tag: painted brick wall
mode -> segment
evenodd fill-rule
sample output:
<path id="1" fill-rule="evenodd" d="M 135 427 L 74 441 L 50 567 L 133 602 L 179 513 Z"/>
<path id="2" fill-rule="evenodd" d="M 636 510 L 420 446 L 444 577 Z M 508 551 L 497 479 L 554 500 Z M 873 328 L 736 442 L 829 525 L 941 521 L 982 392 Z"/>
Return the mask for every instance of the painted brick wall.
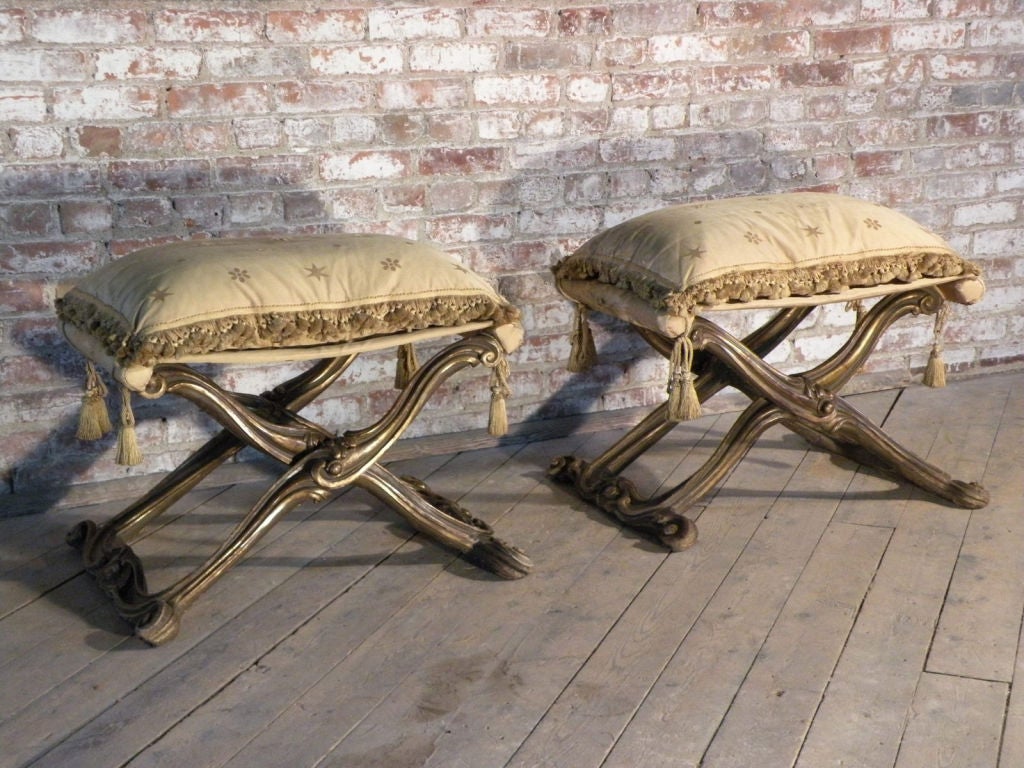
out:
<path id="1" fill-rule="evenodd" d="M 190 237 L 333 230 L 385 232 L 435 240 L 492 280 L 523 309 L 530 336 L 514 362 L 512 422 L 653 403 L 662 397 L 663 366 L 613 323 L 595 329 L 604 363 L 586 377 L 563 373 L 571 314 L 548 279 L 551 263 L 597 230 L 669 202 L 804 188 L 840 191 L 893 205 L 942 233 L 985 268 L 990 292 L 983 305 L 952 315 L 946 357 L 960 373 L 1022 360 L 1024 262 L 1024 7 L 1019 0 L 708 0 L 614 0 L 590 5 L 536 0 L 489 2 L 102 2 L 35 2 L 0 9 L 0 495 L 122 476 L 110 446 L 80 445 L 73 436 L 83 368 L 56 329 L 51 306 L 59 284 L 142 245 Z M 139 408 L 140 432 L 149 460 L 132 473 L 161 471 L 175 464 L 210 428 L 178 403 L 158 401 Z M 313 415 L 339 423 L 380 409 L 389 390 L 393 361 L 384 355 L 367 359 Z M 486 377 L 467 375 L 454 382 L 422 416 L 413 433 L 446 433 L 481 427 L 486 420 Z M 923 319 L 907 323 L 889 338 L 857 385 L 863 388 L 907 381 L 924 366 L 931 325 Z M 819 359 L 851 318 L 839 308 L 831 309 L 775 356 L 783 366 Z M 261 389 L 269 371 L 231 370 L 226 378 L 240 387 Z"/>

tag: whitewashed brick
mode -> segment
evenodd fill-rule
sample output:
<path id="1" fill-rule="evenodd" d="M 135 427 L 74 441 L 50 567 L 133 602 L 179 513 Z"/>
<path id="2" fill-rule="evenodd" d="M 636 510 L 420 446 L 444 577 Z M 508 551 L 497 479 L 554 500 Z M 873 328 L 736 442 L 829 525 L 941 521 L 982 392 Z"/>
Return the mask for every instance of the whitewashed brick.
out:
<path id="1" fill-rule="evenodd" d="M 404 52 L 402 47 L 397 45 L 375 45 L 373 46 L 350 46 L 326 48 L 314 48 L 310 54 L 310 66 L 317 74 L 333 76 L 358 74 L 362 75 L 385 74 L 396 74 L 402 71 L 404 64 Z"/>
<path id="2" fill-rule="evenodd" d="M 551 75 L 530 75 L 487 76 L 475 79 L 473 86 L 473 93 L 476 100 L 485 105 L 522 104 L 545 104 L 557 102 L 560 92 L 559 78 Z"/>
<path id="3" fill-rule="evenodd" d="M 954 208 L 953 223 L 957 226 L 973 226 L 987 224 L 1003 224 L 1013 222 L 1017 217 L 1019 204 L 1007 201 L 986 202 Z"/>
<path id="4" fill-rule="evenodd" d="M 14 150 L 17 156 L 22 159 L 43 159 L 60 157 L 64 148 L 63 134 L 59 129 L 47 126 L 34 126 L 15 129 L 11 133 L 11 139 Z"/>
<path id="5" fill-rule="evenodd" d="M 106 120 L 115 115 L 120 119 L 154 117 L 159 114 L 161 103 L 160 94 L 156 89 L 113 86 L 95 86 L 82 88 L 59 88 L 54 90 L 54 116 L 62 120 Z"/>
<path id="6" fill-rule="evenodd" d="M 0 88 L 0 123 L 35 122 L 41 122 L 46 117 L 46 100 L 43 90 L 36 88 Z"/>
<path id="7" fill-rule="evenodd" d="M 571 101 L 579 103 L 597 103 L 605 101 L 610 94 L 611 82 L 610 75 L 602 74 L 571 75 L 567 78 L 565 87 L 566 97 Z"/>
<path id="8" fill-rule="evenodd" d="M 371 8 L 368 19 L 369 39 L 403 40 L 418 38 L 457 38 L 461 35 L 462 15 L 461 9 L 449 8 L 430 8 L 401 7 L 397 8 Z"/>
<path id="9" fill-rule="evenodd" d="M 323 158 L 321 164 L 321 173 L 324 179 L 330 181 L 342 181 L 399 178 L 406 176 L 410 169 L 410 158 L 405 153 L 380 151 L 365 151 L 363 152 L 341 152 L 328 155 Z"/>
<path id="10" fill-rule="evenodd" d="M 659 64 L 668 64 L 682 62 L 723 62 L 729 60 L 730 38 L 725 36 L 690 33 L 677 35 L 655 35 L 649 39 L 649 57 L 652 62 Z"/>
<path id="11" fill-rule="evenodd" d="M 497 67 L 499 51 L 496 45 L 488 43 L 436 43 L 415 45 L 410 49 L 409 60 L 410 69 L 415 72 L 485 72 L 494 71 Z"/>

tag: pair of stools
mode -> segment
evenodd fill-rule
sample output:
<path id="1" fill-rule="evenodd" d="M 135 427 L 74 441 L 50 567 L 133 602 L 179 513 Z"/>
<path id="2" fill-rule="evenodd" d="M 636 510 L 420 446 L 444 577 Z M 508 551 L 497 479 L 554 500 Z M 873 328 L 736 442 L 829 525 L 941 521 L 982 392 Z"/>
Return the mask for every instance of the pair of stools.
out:
<path id="1" fill-rule="evenodd" d="M 79 437 L 93 440 L 111 429 L 103 370 L 121 389 L 118 462 L 138 463 L 131 394 L 153 399 L 170 392 L 191 401 L 217 421 L 223 429 L 135 503 L 101 526 L 84 520 L 67 537 L 121 615 L 142 639 L 156 645 L 175 637 L 183 611 L 247 552 L 282 515 L 303 501 L 325 501 L 351 486 L 364 488 L 405 517 L 411 525 L 504 579 L 522 577 L 532 568 L 527 555 L 496 537 L 489 525 L 413 478 L 396 476 L 379 462 L 441 384 L 462 368 L 481 366 L 491 372 L 490 432 L 500 436 L 508 426 L 504 399 L 510 394 L 508 358 L 524 337 L 518 311 L 481 278 L 432 245 L 389 236 L 340 234 L 311 237 L 199 240 L 146 248 L 93 271 L 57 301 L 65 336 L 88 360 Z M 887 327 L 906 314 L 937 314 L 939 335 L 947 301 L 971 304 L 985 292 L 978 270 L 934 234 L 889 208 L 829 193 L 789 193 L 674 206 L 626 221 L 597 235 L 553 268 L 557 287 L 577 308 L 570 369 L 583 372 L 596 355 L 586 316 L 595 311 L 623 320 L 669 361 L 666 401 L 592 462 L 569 456 L 554 460 L 549 474 L 616 518 L 678 550 L 694 544 L 697 529 L 683 513 L 725 477 L 766 429 L 780 423 L 823 448 L 888 471 L 962 507 L 977 508 L 988 501 L 980 486 L 955 480 L 891 440 L 837 394 L 864 363 Z M 284 464 L 283 472 L 206 562 L 166 589 L 150 592 L 130 540 L 218 466 L 248 445 Z M 750 397 L 751 401 L 706 463 L 677 488 L 646 498 L 620 473 L 682 420 L 698 417 L 701 403 L 728 385 Z M 298 414 L 337 381 L 359 354 L 389 348 L 397 349 L 396 396 L 385 414 L 369 426 L 338 433 Z M 869 301 L 847 342 L 828 360 L 801 374 L 783 374 L 763 360 L 817 305 Z M 229 392 L 195 368 L 196 364 L 259 364 L 310 361 L 308 370 L 262 395 Z M 715 310 L 776 308 L 772 319 L 740 341 L 710 320 Z M 426 364 L 417 365 L 414 344 L 452 338 Z M 941 385 L 942 369 L 937 342 L 926 377 Z"/>

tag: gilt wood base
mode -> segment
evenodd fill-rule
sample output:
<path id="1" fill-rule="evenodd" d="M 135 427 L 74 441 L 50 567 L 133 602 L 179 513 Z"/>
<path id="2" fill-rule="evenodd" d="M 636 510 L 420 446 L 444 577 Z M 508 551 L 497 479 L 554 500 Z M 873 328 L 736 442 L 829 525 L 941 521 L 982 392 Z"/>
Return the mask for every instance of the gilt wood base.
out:
<path id="1" fill-rule="evenodd" d="M 82 522 L 68 533 L 68 542 L 81 551 L 85 566 L 138 636 L 153 646 L 169 641 L 177 634 L 183 612 L 233 565 L 243 558 L 280 517 L 304 501 L 327 501 L 349 486 L 363 487 L 405 518 L 413 527 L 458 552 L 469 561 L 506 579 L 518 578 L 530 572 L 531 562 L 523 552 L 495 537 L 492 529 L 455 503 L 433 492 L 417 479 L 396 477 L 377 461 L 402 434 L 443 381 L 466 366 L 496 366 L 504 353 L 498 340 L 486 330 L 452 343 L 416 372 L 385 415 L 371 426 L 337 435 L 297 415 L 299 409 L 316 399 L 351 365 L 354 355 L 323 360 L 270 392 L 258 397 L 228 392 L 187 365 L 158 365 L 145 396 L 153 398 L 172 393 L 190 400 L 220 423 L 223 429 L 144 496 L 106 523 Z M 287 465 L 285 471 L 243 518 L 216 551 L 196 570 L 165 589 L 150 593 L 142 563 L 129 544 L 151 522 L 230 457 L 249 445 Z"/>
<path id="2" fill-rule="evenodd" d="M 741 342 L 704 317 L 696 317 L 690 336 L 697 351 L 694 364 L 698 397 L 703 402 L 727 385 L 737 388 L 751 400 L 711 456 L 697 471 L 671 490 L 645 498 L 621 472 L 676 426 L 667 420 L 667 405 L 661 404 L 603 454 L 590 462 L 570 455 L 554 459 L 548 473 L 554 480 L 570 485 L 580 497 L 626 525 L 652 536 L 674 551 L 688 547 L 697 541 L 696 525 L 684 514 L 726 477 L 767 429 L 779 423 L 822 448 L 894 475 L 958 506 L 973 509 L 987 505 L 989 493 L 978 484 L 956 480 L 892 440 L 837 393 L 863 365 L 886 329 L 901 316 L 936 313 L 945 299 L 936 288 L 920 288 L 889 296 L 879 301 L 858 323 L 850 338 L 833 356 L 815 368 L 796 375 L 784 375 L 762 359 L 802 322 L 814 307 L 787 308 Z M 672 340 L 640 328 L 636 329 L 662 356 L 669 357 Z"/>

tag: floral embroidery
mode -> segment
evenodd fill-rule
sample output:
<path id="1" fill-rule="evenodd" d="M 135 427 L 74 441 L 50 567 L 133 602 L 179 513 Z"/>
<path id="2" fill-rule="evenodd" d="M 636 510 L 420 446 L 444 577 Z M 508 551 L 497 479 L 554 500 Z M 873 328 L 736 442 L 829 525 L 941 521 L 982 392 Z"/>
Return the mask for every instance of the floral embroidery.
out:
<path id="1" fill-rule="evenodd" d="M 706 251 L 702 248 L 696 247 L 690 247 L 682 254 L 685 258 L 689 258 L 693 259 L 698 258 L 703 255 Z"/>
<path id="2" fill-rule="evenodd" d="M 398 259 L 391 258 L 381 259 L 381 265 L 384 270 L 389 271 L 396 271 L 400 268 L 400 263 Z"/>
<path id="3" fill-rule="evenodd" d="M 161 302 L 165 300 L 168 296 L 173 295 L 171 292 L 163 288 L 158 288 L 151 292 L 150 297 L 153 301 L 157 301 Z"/>
<path id="4" fill-rule="evenodd" d="M 309 267 L 305 267 L 307 273 L 307 277 L 311 279 L 326 279 L 328 276 L 326 268 L 312 263 Z"/>
<path id="5" fill-rule="evenodd" d="M 802 227 L 802 228 L 808 237 L 816 237 L 823 236 L 823 232 L 820 227 L 816 226 L 806 225 Z"/>
<path id="6" fill-rule="evenodd" d="M 864 219 L 864 223 L 869 229 L 878 230 L 882 228 L 881 223 L 877 219 L 871 218 Z"/>
<path id="7" fill-rule="evenodd" d="M 234 268 L 228 271 L 233 281 L 234 280 L 241 283 L 245 283 L 251 277 L 247 270 L 238 268 Z"/>
<path id="8" fill-rule="evenodd" d="M 747 231 L 745 234 L 745 239 L 749 242 L 753 244 L 758 244 L 762 242 L 762 238 L 756 233 L 752 231 Z"/>

